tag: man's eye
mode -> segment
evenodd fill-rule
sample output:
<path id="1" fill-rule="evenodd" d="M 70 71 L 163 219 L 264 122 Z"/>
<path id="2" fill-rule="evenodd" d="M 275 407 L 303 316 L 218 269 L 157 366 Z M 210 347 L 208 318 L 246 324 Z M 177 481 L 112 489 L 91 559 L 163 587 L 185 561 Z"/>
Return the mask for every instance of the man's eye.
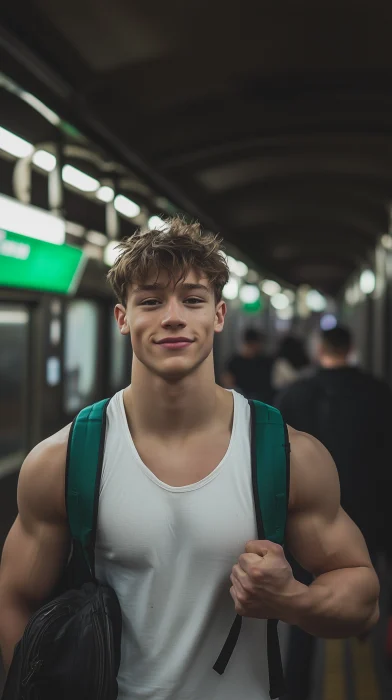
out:
<path id="1" fill-rule="evenodd" d="M 188 298 L 184 302 L 191 305 L 193 305 L 205 302 L 204 301 L 204 299 L 194 297 Z"/>
<path id="2" fill-rule="evenodd" d="M 159 300 L 155 299 L 146 299 L 148 300 L 143 300 L 141 303 L 141 305 L 146 306 L 154 306 L 160 303 Z"/>

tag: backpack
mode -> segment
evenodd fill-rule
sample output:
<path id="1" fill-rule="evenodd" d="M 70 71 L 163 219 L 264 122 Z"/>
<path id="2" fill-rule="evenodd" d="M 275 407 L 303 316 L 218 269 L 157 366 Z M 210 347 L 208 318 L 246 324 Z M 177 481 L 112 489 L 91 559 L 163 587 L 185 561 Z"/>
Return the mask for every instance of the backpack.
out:
<path id="1" fill-rule="evenodd" d="M 94 573 L 94 555 L 95 531 L 105 429 L 106 401 L 85 409 L 76 418 L 71 427 L 68 445 L 66 473 L 66 507 L 72 543 L 72 552 L 57 595 L 37 611 L 29 620 L 22 638 L 16 647 L 1 700 L 116 700 L 118 693 L 117 678 L 121 655 L 122 618 L 120 605 L 113 589 L 97 582 Z"/>
<path id="2" fill-rule="evenodd" d="M 75 419 L 71 430 L 68 447 L 66 478 L 66 492 L 67 512 L 73 545 L 73 553 L 67 572 L 72 582 L 80 587 L 84 595 L 93 595 L 92 590 L 86 587 L 86 581 L 94 580 L 94 554 L 99 496 L 106 430 L 106 412 L 109 401 L 104 400 L 82 410 Z M 258 537 L 284 545 L 289 485 L 289 446 L 287 428 L 278 410 L 260 402 L 250 400 L 251 418 L 251 447 L 252 481 Z M 116 652 L 111 654 L 109 685 L 112 691 L 101 699 L 115 700 L 117 692 L 116 678 L 120 662 L 121 612 L 119 621 L 118 602 L 113 591 L 96 583 L 87 584 L 109 596 L 110 605 L 106 605 L 106 620 L 112 627 L 111 633 L 114 637 Z M 271 700 L 285 694 L 285 688 L 277 629 L 278 620 L 267 620 L 267 645 L 270 691 Z M 237 614 L 221 653 L 213 668 L 219 674 L 223 674 L 233 652 L 241 630 L 242 617 Z M 2 700 L 29 700 L 30 696 L 36 700 L 69 697 L 53 690 L 51 695 L 6 694 L 6 688 Z M 101 700 L 99 695 L 82 695 L 72 692 L 73 700 Z M 46 609 L 42 609 L 32 617 L 37 617 L 37 627 L 42 629 L 42 612 Z M 32 665 L 33 677 L 27 681 L 39 680 L 40 668 L 35 672 Z M 68 676 L 70 671 L 66 664 L 57 663 L 61 670 L 64 665 Z M 60 598 L 50 604 L 58 607 Z M 59 653 L 68 651 L 58 648 Z"/>

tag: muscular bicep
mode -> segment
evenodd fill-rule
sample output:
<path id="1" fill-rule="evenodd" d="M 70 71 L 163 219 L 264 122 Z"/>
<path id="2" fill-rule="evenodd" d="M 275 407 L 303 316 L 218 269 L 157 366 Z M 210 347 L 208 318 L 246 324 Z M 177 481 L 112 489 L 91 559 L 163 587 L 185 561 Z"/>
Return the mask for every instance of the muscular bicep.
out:
<path id="1" fill-rule="evenodd" d="M 292 448 L 291 469 L 291 490 L 287 534 L 288 547 L 297 561 L 306 569 L 317 576 L 332 570 L 362 566 L 371 566 L 368 551 L 361 532 L 340 506 L 340 492 L 339 481 L 335 465 L 328 451 L 313 437 L 293 431 L 290 439 Z"/>
<path id="2" fill-rule="evenodd" d="M 1 561 L 0 588 L 6 591 L 9 597 L 24 602 L 26 606 L 33 609 L 48 597 L 54 589 L 59 579 L 65 563 L 68 549 L 67 535 L 64 529 L 50 523 L 43 523 L 33 529 L 27 528 L 20 516 L 18 516 L 6 540 Z"/>
<path id="3" fill-rule="evenodd" d="M 18 504 L 19 514 L 7 538 L 3 551 L 0 570 L 0 591 L 3 600 L 14 601 L 33 609 L 51 594 L 62 573 L 68 555 L 69 547 L 68 530 L 63 506 L 64 490 L 62 475 L 64 471 L 62 445 L 55 444 L 40 450 L 32 451 L 22 468 L 18 486 Z"/>

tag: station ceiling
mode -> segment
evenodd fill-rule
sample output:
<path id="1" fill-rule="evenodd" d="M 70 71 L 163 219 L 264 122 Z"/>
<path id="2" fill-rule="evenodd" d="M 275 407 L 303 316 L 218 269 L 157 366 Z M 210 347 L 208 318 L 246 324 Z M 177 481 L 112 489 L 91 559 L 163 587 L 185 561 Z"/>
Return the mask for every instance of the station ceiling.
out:
<path id="1" fill-rule="evenodd" d="M 282 2 L 213 0 L 66 0 L 11 0 L 0 11 L 0 57 L 3 70 L 22 83 L 149 180 L 162 193 L 225 236 L 259 266 L 294 284 L 306 282 L 328 293 L 336 293 L 353 270 L 371 256 L 377 238 L 388 230 L 392 187 L 392 61 L 391 43 L 392 3 L 375 0 L 287 0 Z"/>

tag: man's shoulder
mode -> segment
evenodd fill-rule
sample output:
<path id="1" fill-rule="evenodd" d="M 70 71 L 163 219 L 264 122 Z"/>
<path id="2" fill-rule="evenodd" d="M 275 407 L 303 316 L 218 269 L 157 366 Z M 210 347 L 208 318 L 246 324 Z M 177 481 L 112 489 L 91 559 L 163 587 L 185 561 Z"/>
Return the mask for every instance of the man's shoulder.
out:
<path id="1" fill-rule="evenodd" d="M 45 439 L 36 445 L 31 451 L 26 458 L 26 462 L 30 464 L 45 464 L 49 462 L 51 464 L 64 462 L 65 465 L 68 441 L 71 425 L 69 424 L 54 434 Z"/>
<path id="2" fill-rule="evenodd" d="M 280 396 L 283 400 L 286 397 L 293 397 L 298 398 L 302 397 L 307 398 L 319 387 L 319 374 L 316 369 L 310 374 L 304 377 L 299 378 L 282 391 Z"/>
<path id="3" fill-rule="evenodd" d="M 365 383 L 376 391 L 380 393 L 391 393 L 391 390 L 387 382 L 383 379 L 375 376 L 369 372 L 365 370 L 360 368 L 356 368 L 357 370 L 356 374 L 360 382 Z"/>
<path id="4" fill-rule="evenodd" d="M 323 489 L 319 487 L 322 484 L 338 490 L 339 486 L 336 467 L 330 454 L 323 444 L 310 434 L 296 430 L 288 426 L 291 453 L 290 499 L 290 509 L 294 508 L 303 501 L 307 493 L 310 501 L 317 491 L 322 499 Z"/>

